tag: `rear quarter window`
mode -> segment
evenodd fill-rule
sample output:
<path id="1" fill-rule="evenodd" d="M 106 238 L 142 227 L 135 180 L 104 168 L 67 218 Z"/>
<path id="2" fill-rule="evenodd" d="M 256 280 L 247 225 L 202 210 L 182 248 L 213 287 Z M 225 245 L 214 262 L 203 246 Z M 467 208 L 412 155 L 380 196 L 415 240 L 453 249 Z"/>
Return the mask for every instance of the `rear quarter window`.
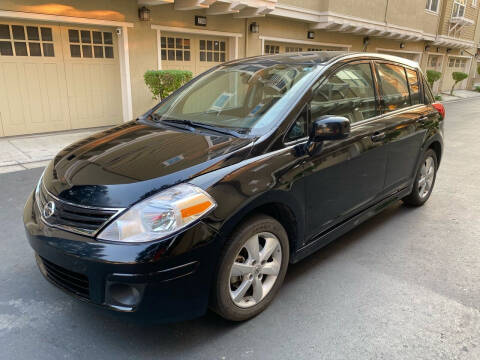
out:
<path id="1" fill-rule="evenodd" d="M 388 112 L 393 111 L 410 106 L 410 94 L 404 67 L 399 65 L 383 63 L 378 63 L 376 64 L 381 90 L 381 100 L 384 112 Z"/>

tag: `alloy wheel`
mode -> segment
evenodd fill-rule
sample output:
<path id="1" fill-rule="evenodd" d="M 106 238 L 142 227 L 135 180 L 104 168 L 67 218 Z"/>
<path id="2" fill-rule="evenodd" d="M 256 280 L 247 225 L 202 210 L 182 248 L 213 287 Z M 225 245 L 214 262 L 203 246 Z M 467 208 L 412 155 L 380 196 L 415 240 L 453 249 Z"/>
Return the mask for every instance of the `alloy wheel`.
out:
<path id="1" fill-rule="evenodd" d="M 274 234 L 267 232 L 262 232 L 251 237 L 245 242 L 235 258 L 230 271 L 230 295 L 234 304 L 242 308 L 248 308 L 257 304 L 265 298 L 274 286 L 280 271 L 282 263 L 282 251 L 280 241 Z"/>
<path id="2" fill-rule="evenodd" d="M 421 199 L 425 198 L 429 193 L 432 187 L 435 175 L 435 163 L 433 158 L 430 156 L 425 159 L 420 170 L 420 177 L 418 181 L 418 192 Z"/>

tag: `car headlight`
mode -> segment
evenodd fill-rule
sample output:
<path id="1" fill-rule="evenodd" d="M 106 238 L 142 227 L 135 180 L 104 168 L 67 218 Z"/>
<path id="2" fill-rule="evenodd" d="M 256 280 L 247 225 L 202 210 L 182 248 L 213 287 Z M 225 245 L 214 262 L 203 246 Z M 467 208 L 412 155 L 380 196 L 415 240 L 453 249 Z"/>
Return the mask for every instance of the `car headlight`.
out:
<path id="1" fill-rule="evenodd" d="M 96 239 L 111 241 L 133 243 L 146 242 L 161 239 L 178 231 L 186 227 L 216 207 L 216 202 L 211 196 L 201 189 L 195 186 L 188 184 L 180 184 L 163 191 L 134 205 L 100 232 Z"/>

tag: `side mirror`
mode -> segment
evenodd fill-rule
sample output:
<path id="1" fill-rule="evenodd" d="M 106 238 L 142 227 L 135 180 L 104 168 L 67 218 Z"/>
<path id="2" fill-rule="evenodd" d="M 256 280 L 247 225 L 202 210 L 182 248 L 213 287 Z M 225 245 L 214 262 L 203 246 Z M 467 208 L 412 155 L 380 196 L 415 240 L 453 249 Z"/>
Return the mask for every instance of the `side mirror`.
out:
<path id="1" fill-rule="evenodd" d="M 350 132 L 350 121 L 345 117 L 329 115 L 325 115 L 315 119 L 313 122 L 309 138 L 309 143 L 321 142 L 327 140 L 336 140 L 343 139 L 349 136 Z"/>

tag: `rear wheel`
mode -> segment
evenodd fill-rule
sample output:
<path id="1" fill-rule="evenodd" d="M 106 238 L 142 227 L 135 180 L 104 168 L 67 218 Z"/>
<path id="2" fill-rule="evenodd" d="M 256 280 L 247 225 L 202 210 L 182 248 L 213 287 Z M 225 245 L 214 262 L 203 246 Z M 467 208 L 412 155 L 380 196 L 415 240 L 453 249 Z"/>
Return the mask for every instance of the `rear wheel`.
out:
<path id="1" fill-rule="evenodd" d="M 233 234 L 231 238 L 225 246 L 220 262 L 216 278 L 212 302 L 212 309 L 226 319 L 234 321 L 243 321 L 255 316 L 261 312 L 271 303 L 282 283 L 288 266 L 289 256 L 289 246 L 287 234 L 283 227 L 273 218 L 263 215 L 258 215 L 243 223 Z"/>
<path id="2" fill-rule="evenodd" d="M 406 198 L 402 199 L 405 204 L 415 206 L 422 206 L 429 198 L 433 189 L 436 177 L 436 173 L 438 164 L 436 153 L 432 149 L 428 149 L 425 153 L 418 169 L 413 188 L 411 193 Z"/>

